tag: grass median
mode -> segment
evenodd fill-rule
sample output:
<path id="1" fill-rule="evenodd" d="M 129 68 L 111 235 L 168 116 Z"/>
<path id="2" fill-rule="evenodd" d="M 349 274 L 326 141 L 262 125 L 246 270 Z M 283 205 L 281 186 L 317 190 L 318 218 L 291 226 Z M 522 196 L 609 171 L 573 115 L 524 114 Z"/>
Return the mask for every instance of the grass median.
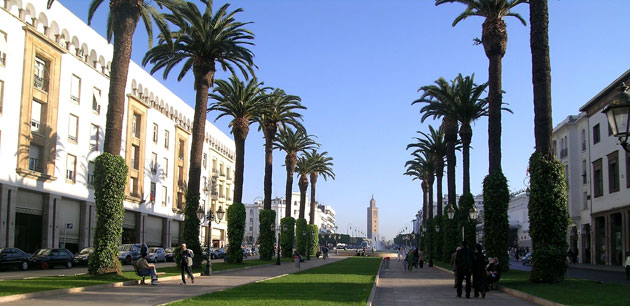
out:
<path id="1" fill-rule="evenodd" d="M 141 279 L 133 272 L 126 271 L 118 275 L 93 276 L 84 274 L 80 275 L 38 277 L 26 279 L 10 280 L 0 281 L 0 296 L 5 296 L 51 290 L 81 287 L 134 280 Z M 212 264 L 213 271 L 227 270 L 275 263 L 275 261 L 247 260 L 239 264 L 228 264 L 221 262 Z M 158 273 L 164 273 L 158 277 L 176 276 L 180 275 L 180 268 L 176 266 L 162 267 L 157 269 Z M 201 268 L 199 269 L 193 269 L 193 273 L 203 272 Z M 289 261 L 292 259 L 283 259 L 283 261 Z"/>
<path id="2" fill-rule="evenodd" d="M 380 258 L 360 258 L 354 257 L 337 262 L 299 272 L 282 277 L 212 293 L 184 300 L 170 305 L 290 305 L 365 305 L 371 291 L 380 262 Z"/>

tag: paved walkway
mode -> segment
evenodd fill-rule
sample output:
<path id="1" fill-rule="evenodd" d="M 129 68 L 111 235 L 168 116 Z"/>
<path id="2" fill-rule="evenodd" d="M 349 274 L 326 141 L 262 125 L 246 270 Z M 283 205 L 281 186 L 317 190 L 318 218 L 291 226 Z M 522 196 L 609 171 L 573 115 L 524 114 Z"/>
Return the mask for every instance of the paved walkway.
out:
<path id="1" fill-rule="evenodd" d="M 280 266 L 272 265 L 257 267 L 245 270 L 225 272 L 209 277 L 195 277 L 195 284 L 191 284 L 188 278 L 188 284 L 184 286 L 179 285 L 181 280 L 163 281 L 157 286 L 145 285 L 138 285 L 112 288 L 88 290 L 78 293 L 49 296 L 36 299 L 23 300 L 15 303 L 21 305 L 35 305 L 39 306 L 52 305 L 62 305 L 66 306 L 79 305 L 154 305 L 166 303 L 211 292 L 218 291 L 277 276 L 298 271 L 293 263 L 284 263 Z M 344 259 L 339 257 L 331 257 L 327 260 L 313 258 L 308 262 L 302 263 L 302 270 L 319 266 L 338 261 Z"/>
<path id="2" fill-rule="evenodd" d="M 452 275 L 434 268 L 429 268 L 425 265 L 424 269 L 409 271 L 403 269 L 402 261 L 397 261 L 394 256 L 390 263 L 390 270 L 383 269 L 380 274 L 380 279 L 372 305 L 436 305 L 440 306 L 447 305 L 502 305 L 518 306 L 525 305 L 536 305 L 531 303 L 511 296 L 496 290 L 488 292 L 485 299 L 473 297 L 473 292 L 471 292 L 471 299 L 465 299 L 465 288 L 461 298 L 456 298 L 456 290 L 453 286 L 454 280 Z"/>

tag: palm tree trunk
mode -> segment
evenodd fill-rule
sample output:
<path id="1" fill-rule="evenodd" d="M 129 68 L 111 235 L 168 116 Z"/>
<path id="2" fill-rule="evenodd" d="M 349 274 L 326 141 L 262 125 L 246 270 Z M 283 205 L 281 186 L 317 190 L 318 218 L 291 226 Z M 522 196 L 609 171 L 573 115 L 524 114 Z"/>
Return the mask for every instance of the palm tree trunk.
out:
<path id="1" fill-rule="evenodd" d="M 438 196 L 437 199 L 437 214 L 438 216 L 442 216 L 443 212 L 443 201 L 442 197 L 443 193 L 442 187 L 443 175 L 443 167 L 439 168 L 436 175 L 437 181 L 436 191 Z"/>
<path id="2" fill-rule="evenodd" d="M 295 154 L 287 154 L 285 158 L 285 163 L 287 175 L 286 181 L 285 196 L 286 201 L 285 210 L 285 217 L 291 217 L 292 205 L 292 191 L 293 177 L 296 165 L 296 158 Z"/>
<path id="3" fill-rule="evenodd" d="M 470 147 L 472 136 L 472 130 L 470 124 L 462 124 L 459 134 L 462 141 L 463 161 L 463 194 L 470 193 Z"/>
<path id="4" fill-rule="evenodd" d="M 530 37 L 532 57 L 532 77 L 534 97 L 534 121 L 536 152 L 541 153 L 550 160 L 552 155 L 551 148 L 552 122 L 551 87 L 550 62 L 548 36 L 548 5 L 546 0 L 539 1 L 530 1 L 530 11 L 538 14 L 530 16 L 531 32 Z"/>
<path id="5" fill-rule="evenodd" d="M 132 40 L 140 15 L 141 7 L 134 1 L 113 1 L 110 9 L 110 13 L 112 17 L 112 31 L 114 36 L 113 55 L 111 65 L 106 125 L 104 141 L 104 152 L 108 152 L 115 155 L 120 155 L 122 142 L 122 127 L 124 119 L 125 92 L 131 54 L 132 48 Z"/>
<path id="6" fill-rule="evenodd" d="M 423 203 L 423 224 L 427 224 L 426 223 L 428 217 L 428 215 L 427 208 L 428 210 L 427 201 L 427 185 L 425 179 L 424 181 L 423 179 L 421 187 L 422 185 Z"/>
<path id="7" fill-rule="evenodd" d="M 450 118 L 445 117 L 442 124 L 444 128 L 445 134 L 445 140 L 447 148 L 446 158 L 447 160 L 447 184 L 448 200 L 448 204 L 456 208 L 456 163 L 455 146 L 457 139 L 457 121 Z"/>
<path id="8" fill-rule="evenodd" d="M 316 201 L 315 197 L 316 193 L 316 186 L 318 177 L 318 173 L 312 173 L 311 175 L 310 173 L 311 187 L 311 197 L 310 202 L 311 202 L 310 206 L 309 219 L 309 224 L 313 225 L 314 223 L 315 225 L 315 211 Z"/>
<path id="9" fill-rule="evenodd" d="M 431 178 L 430 177 L 427 186 L 428 184 L 428 206 L 429 204 L 428 213 L 428 217 L 429 219 L 433 219 L 433 179 Z"/>
<path id="10" fill-rule="evenodd" d="M 305 219 L 305 211 L 306 197 L 306 193 L 308 186 L 308 180 L 306 176 L 307 175 L 301 175 L 298 183 L 300 191 L 300 204 L 299 219 Z"/>
<path id="11" fill-rule="evenodd" d="M 272 179 L 273 157 L 273 142 L 277 129 L 275 124 L 264 124 L 265 144 L 265 152 L 264 185 L 264 209 L 271 209 L 272 185 Z"/>
<path id="12" fill-rule="evenodd" d="M 244 161 L 245 141 L 247 137 L 249 130 L 249 123 L 246 119 L 240 118 L 236 118 L 233 125 L 232 132 L 234 136 L 235 144 L 235 171 L 234 194 L 234 203 L 242 203 L 243 186 L 244 172 Z"/>

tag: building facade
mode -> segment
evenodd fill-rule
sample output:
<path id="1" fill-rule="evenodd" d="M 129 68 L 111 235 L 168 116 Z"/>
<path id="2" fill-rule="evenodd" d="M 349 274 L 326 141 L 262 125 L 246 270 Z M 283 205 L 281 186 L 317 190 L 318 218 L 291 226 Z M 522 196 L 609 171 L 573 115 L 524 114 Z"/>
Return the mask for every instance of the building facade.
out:
<path id="1" fill-rule="evenodd" d="M 377 240 L 378 238 L 378 208 L 376 207 L 376 203 L 373 197 L 373 195 L 370 201 L 370 205 L 367 209 L 367 237 L 368 239 Z"/>
<path id="2" fill-rule="evenodd" d="M 524 190 L 511 196 L 508 207 L 508 218 L 510 231 L 509 236 L 509 247 L 517 247 L 521 248 L 532 247 L 531 238 L 529 234 L 529 219 L 528 212 L 529 196 Z"/>
<path id="3" fill-rule="evenodd" d="M 63 246 L 73 251 L 92 246 L 96 220 L 93 183 L 95 158 L 102 153 L 107 107 L 112 45 L 57 1 L 47 10 L 45 0 L 21 1 L 5 0 L 0 2 L 0 142 L 0 158 L 4 161 L 0 167 L 0 247 L 18 247 L 30 253 L 38 248 Z M 129 167 L 128 184 L 125 190 L 123 232 L 120 243 L 145 243 L 149 245 L 169 247 L 182 243 L 184 197 L 188 175 L 193 109 L 135 63 L 131 62 L 126 87 L 121 154 Z M 207 121 L 203 153 L 201 204 L 205 210 L 229 207 L 232 201 L 234 158 L 234 142 Z M 226 243 L 226 223 L 224 219 L 220 224 L 213 224 L 212 240 L 219 244 Z M 207 229 L 201 231 L 201 239 L 206 239 Z"/>

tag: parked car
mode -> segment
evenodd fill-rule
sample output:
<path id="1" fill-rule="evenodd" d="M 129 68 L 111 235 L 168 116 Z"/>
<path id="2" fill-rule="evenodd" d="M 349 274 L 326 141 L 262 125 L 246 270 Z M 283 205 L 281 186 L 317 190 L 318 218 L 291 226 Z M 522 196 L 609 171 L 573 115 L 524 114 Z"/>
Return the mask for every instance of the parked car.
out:
<path id="1" fill-rule="evenodd" d="M 225 253 L 223 249 L 222 248 L 214 249 L 210 248 L 211 259 L 222 259 L 225 257 Z"/>
<path id="2" fill-rule="evenodd" d="M 51 268 L 58 265 L 62 265 L 69 269 L 73 266 L 74 257 L 72 253 L 66 249 L 54 248 L 46 248 L 44 249 L 40 249 L 34 253 L 32 257 L 33 265 L 40 267 L 42 269 L 46 269 Z"/>
<path id="3" fill-rule="evenodd" d="M 166 248 L 165 251 L 165 255 L 166 261 L 171 262 L 173 262 L 175 259 L 173 252 L 174 252 L 174 248 Z"/>
<path id="4" fill-rule="evenodd" d="M 74 264 L 77 265 L 87 265 L 89 260 L 89 258 L 94 251 L 94 249 L 92 248 L 84 248 L 84 249 L 74 255 Z"/>
<path id="5" fill-rule="evenodd" d="M 147 257 L 147 261 L 155 263 L 156 262 L 166 262 L 166 253 L 164 249 L 160 247 L 150 247 L 148 251 Z"/>
<path id="6" fill-rule="evenodd" d="M 136 261 L 141 257 L 141 252 L 143 248 L 147 250 L 148 248 L 146 244 L 124 244 L 119 246 L 119 254 L 118 259 L 124 264 L 131 264 Z"/>
<path id="7" fill-rule="evenodd" d="M 23 270 L 27 270 L 32 261 L 30 254 L 26 253 L 21 250 L 17 248 L 0 248 L 0 267 L 11 266 L 15 266 Z"/>
<path id="8" fill-rule="evenodd" d="M 521 259 L 521 261 L 523 265 L 531 265 L 531 262 L 532 256 L 531 252 L 527 252 Z"/>

